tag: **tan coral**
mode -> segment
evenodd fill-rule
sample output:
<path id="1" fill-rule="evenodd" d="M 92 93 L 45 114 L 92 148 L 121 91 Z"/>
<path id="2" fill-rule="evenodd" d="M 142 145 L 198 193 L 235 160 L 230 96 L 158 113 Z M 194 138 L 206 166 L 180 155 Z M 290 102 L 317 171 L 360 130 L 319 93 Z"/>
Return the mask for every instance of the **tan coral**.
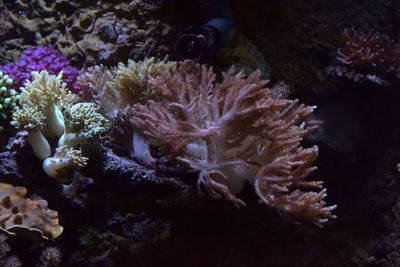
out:
<path id="1" fill-rule="evenodd" d="M 325 190 L 318 192 L 301 192 L 301 188 L 322 188 L 322 181 L 306 181 L 307 176 L 316 168 L 311 166 L 317 155 L 317 147 L 304 149 L 300 146 L 303 136 L 315 129 L 318 122 L 306 119 L 316 107 L 299 104 L 299 100 L 276 99 L 271 91 L 265 87 L 268 81 L 260 80 L 260 71 L 254 72 L 246 78 L 243 73 L 236 74 L 233 68 L 224 74 L 221 82 L 216 82 L 216 76 L 211 69 L 185 60 L 174 73 L 164 72 L 157 78 L 150 81 L 153 90 L 162 97 L 160 101 L 149 100 L 146 104 L 136 104 L 131 121 L 134 126 L 141 130 L 151 143 L 160 147 L 160 152 L 177 162 L 185 163 L 191 169 L 199 171 L 198 192 L 204 191 L 214 198 L 224 197 L 238 206 L 243 206 L 245 202 L 234 195 L 242 190 L 245 180 L 254 185 L 256 192 L 264 203 L 285 214 L 300 220 L 308 220 L 320 226 L 330 218 L 336 218 L 330 213 L 336 206 L 325 207 Z"/>
<path id="2" fill-rule="evenodd" d="M 118 112 L 137 103 L 144 103 L 149 99 L 159 99 L 159 97 L 149 84 L 149 80 L 155 78 L 163 72 L 172 72 L 176 67 L 177 62 L 169 61 L 159 61 L 152 57 L 144 60 L 136 62 L 129 59 L 127 64 L 119 63 L 116 69 L 109 70 L 102 65 L 89 68 L 87 72 L 79 77 L 78 81 L 81 87 L 90 89 L 90 95 L 82 96 L 86 100 L 93 100 L 100 107 L 100 111 L 111 117 L 115 117 Z"/>
<path id="3" fill-rule="evenodd" d="M 40 232 L 44 238 L 56 238 L 63 232 L 63 227 L 59 225 L 58 215 L 57 211 L 55 211 L 48 209 L 46 201 L 41 199 L 35 200 L 25 198 L 27 191 L 25 187 L 17 186 L 15 187 L 9 184 L 4 183 L 0 183 L 0 229 L 1 229 L 10 234 L 14 234 L 11 230 L 14 228 L 23 228 Z"/>
<path id="4" fill-rule="evenodd" d="M 176 66 L 176 62 L 157 61 L 155 58 L 149 58 L 142 61 L 136 62 L 129 59 L 127 65 L 120 63 L 114 73 L 114 78 L 110 80 L 108 86 L 122 99 L 127 103 L 121 107 L 124 108 L 126 104 L 131 106 L 138 102 L 142 103 L 148 99 L 151 98 L 154 92 L 148 84 L 148 81 L 152 78 L 156 78 L 161 73 L 165 71 L 171 72 Z"/>

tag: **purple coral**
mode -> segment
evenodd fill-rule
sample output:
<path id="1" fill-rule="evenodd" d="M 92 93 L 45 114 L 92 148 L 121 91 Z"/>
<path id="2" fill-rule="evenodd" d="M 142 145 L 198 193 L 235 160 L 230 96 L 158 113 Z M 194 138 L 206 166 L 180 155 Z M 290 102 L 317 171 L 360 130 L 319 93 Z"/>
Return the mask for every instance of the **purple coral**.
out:
<path id="1" fill-rule="evenodd" d="M 50 45 L 45 46 L 40 46 L 28 48 L 22 53 L 18 62 L 16 63 L 9 63 L 4 66 L 0 66 L 0 70 L 9 75 L 13 80 L 13 85 L 15 89 L 17 89 L 24 84 L 25 80 L 29 79 L 32 71 L 36 71 L 47 70 L 51 74 L 57 75 L 61 71 L 63 71 L 63 80 L 67 83 L 70 90 L 74 92 L 78 91 L 79 87 L 76 83 L 76 79 L 78 75 L 78 71 L 76 68 L 72 67 L 70 61 L 63 56 L 55 49 Z"/>

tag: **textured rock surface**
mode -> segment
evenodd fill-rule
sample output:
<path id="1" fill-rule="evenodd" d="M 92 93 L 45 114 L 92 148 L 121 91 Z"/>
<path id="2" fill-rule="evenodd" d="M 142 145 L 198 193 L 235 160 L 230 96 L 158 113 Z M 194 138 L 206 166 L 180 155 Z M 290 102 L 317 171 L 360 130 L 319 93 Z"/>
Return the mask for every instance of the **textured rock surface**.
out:
<path id="1" fill-rule="evenodd" d="M 0 53 L 2 60 L 0 64 L 16 60 L 22 50 L 29 46 L 35 46 L 39 44 L 53 44 L 61 53 L 75 64 L 95 65 L 101 63 L 108 65 L 114 65 L 120 61 L 124 61 L 128 58 L 142 58 L 147 55 L 159 57 L 164 57 L 169 49 L 168 36 L 173 32 L 167 21 L 172 21 L 165 2 L 161 0 L 139 1 L 78 1 L 56 0 L 45 1 L 41 0 L 18 0 L 14 1 L 6 1 L 5 5 L 8 10 L 10 22 L 13 28 L 8 30 L 0 36 L 3 42 L 0 48 Z"/>

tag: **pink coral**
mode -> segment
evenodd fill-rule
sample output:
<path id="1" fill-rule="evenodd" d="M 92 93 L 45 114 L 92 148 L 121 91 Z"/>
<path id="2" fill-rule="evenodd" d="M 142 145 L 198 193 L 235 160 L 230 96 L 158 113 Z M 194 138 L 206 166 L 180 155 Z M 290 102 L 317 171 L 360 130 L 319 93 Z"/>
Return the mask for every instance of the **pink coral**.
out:
<path id="1" fill-rule="evenodd" d="M 200 173 L 197 184 L 199 194 L 205 192 L 213 198 L 224 197 L 238 206 L 245 206 L 244 201 L 233 195 L 241 191 L 246 180 L 255 186 L 256 193 L 265 204 L 297 219 L 310 221 L 320 226 L 330 218 L 336 218 L 330 213 L 336 206 L 325 206 L 326 190 L 303 192 L 300 188 L 322 188 L 322 181 L 306 181 L 307 176 L 317 168 L 310 166 L 317 157 L 318 150 L 316 146 L 304 149 L 300 146 L 303 136 L 315 129 L 317 123 L 306 119 L 316 107 L 300 105 L 297 100 L 273 99 L 273 93 L 265 86 L 268 81 L 260 81 L 260 71 L 256 71 L 246 78 L 243 73 L 235 74 L 233 67 L 224 74 L 221 82 L 216 82 L 216 76 L 211 68 L 185 61 L 173 73 L 165 71 L 158 77 L 149 82 L 152 89 L 163 98 L 159 101 L 149 100 L 147 104 L 134 104 L 131 122 L 136 128 L 140 129 L 152 144 L 159 147 L 161 153 L 178 163 L 183 163 Z"/>
<path id="2" fill-rule="evenodd" d="M 338 49 L 338 55 L 337 59 L 343 63 L 348 65 L 350 64 L 362 67 L 380 67 L 386 71 L 392 71 L 394 67 L 398 66 L 400 58 L 400 46 L 397 44 L 386 35 L 373 31 L 367 33 L 351 28 L 345 28 L 342 32 L 342 39 L 344 46 Z"/>

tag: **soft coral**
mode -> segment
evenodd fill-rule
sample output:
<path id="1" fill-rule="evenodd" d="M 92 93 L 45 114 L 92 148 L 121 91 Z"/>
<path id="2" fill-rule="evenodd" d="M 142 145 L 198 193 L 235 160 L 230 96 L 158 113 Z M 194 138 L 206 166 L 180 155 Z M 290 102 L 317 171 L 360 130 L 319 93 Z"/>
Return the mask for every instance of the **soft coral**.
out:
<path id="1" fill-rule="evenodd" d="M 223 82 L 215 83 L 216 76 L 211 69 L 186 60 L 179 65 L 179 69 L 172 72 L 164 72 L 158 77 L 149 81 L 153 90 L 163 97 L 158 101 L 149 100 L 146 104 L 134 104 L 131 122 L 136 128 L 141 130 L 150 143 L 159 147 L 160 152 L 176 162 L 184 163 L 190 168 L 199 172 L 198 184 L 198 193 L 205 191 L 214 198 L 224 197 L 239 206 L 245 206 L 244 202 L 233 194 L 240 192 L 246 180 L 255 186 L 256 192 L 264 203 L 298 219 L 311 221 L 320 226 L 330 218 L 336 218 L 330 213 L 336 206 L 325 206 L 325 189 L 319 192 L 303 192 L 298 188 L 322 188 L 322 181 L 305 181 L 306 177 L 316 168 L 310 166 L 317 156 L 318 150 L 316 146 L 306 149 L 300 147 L 301 138 L 315 128 L 315 121 L 305 120 L 316 107 L 299 105 L 298 100 L 274 99 L 271 91 L 265 87 L 267 81 L 260 80 L 260 72 L 256 71 L 246 78 L 243 73 L 235 74 L 233 67 L 223 75 Z"/>

